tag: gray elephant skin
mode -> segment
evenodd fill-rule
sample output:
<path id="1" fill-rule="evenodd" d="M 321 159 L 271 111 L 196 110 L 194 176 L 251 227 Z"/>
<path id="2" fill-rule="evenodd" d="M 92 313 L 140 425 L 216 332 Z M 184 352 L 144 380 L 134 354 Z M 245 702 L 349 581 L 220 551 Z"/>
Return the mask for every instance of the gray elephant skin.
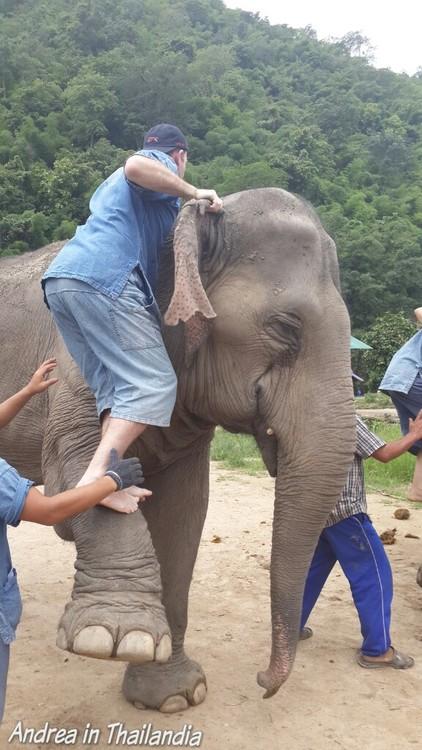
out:
<path id="1" fill-rule="evenodd" d="M 209 485 L 209 451 L 215 425 L 254 436 L 275 484 L 271 562 L 272 645 L 269 666 L 256 677 L 267 698 L 276 692 L 291 672 L 297 646 L 302 596 L 306 573 L 321 530 L 343 487 L 354 449 L 355 425 L 351 382 L 348 315 L 340 293 L 335 245 L 308 204 L 283 190 L 272 188 L 246 191 L 226 197 L 223 215 L 197 215 L 183 236 L 198 254 L 202 282 L 216 314 L 199 346 L 185 340 L 185 326 L 164 327 L 164 339 L 178 376 L 178 399 L 170 428 L 150 428 L 129 452 L 140 457 L 153 497 L 137 513 L 127 516 L 99 507 L 75 517 L 55 530 L 76 547 L 74 590 L 58 626 L 57 646 L 77 654 L 128 661 L 122 687 L 126 698 L 137 706 L 175 712 L 201 702 L 206 696 L 206 679 L 201 666 L 184 652 L 189 588 L 207 508 Z M 0 454 L 25 476 L 44 484 L 48 495 L 73 486 L 84 472 L 100 436 L 93 397 L 65 349 L 41 296 L 40 277 L 58 248 L 58 243 L 22 256 L 0 260 L 2 314 L 0 335 L 1 377 L 0 396 L 2 400 L 24 385 L 41 360 L 56 355 L 60 383 L 29 403 L 14 422 L 0 433 Z M 161 310 L 166 311 L 173 289 L 174 267 L 171 244 L 163 251 L 158 298 Z M 177 228 L 187 219 L 182 209 Z"/>

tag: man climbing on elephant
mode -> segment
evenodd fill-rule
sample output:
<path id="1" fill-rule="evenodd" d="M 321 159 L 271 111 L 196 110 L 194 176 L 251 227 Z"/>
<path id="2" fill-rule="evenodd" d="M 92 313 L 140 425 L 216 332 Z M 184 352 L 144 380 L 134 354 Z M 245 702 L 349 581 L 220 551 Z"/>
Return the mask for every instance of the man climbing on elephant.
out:
<path id="1" fill-rule="evenodd" d="M 215 191 L 198 189 L 183 180 L 187 162 L 188 143 L 182 132 L 174 125 L 160 124 L 150 129 L 145 137 L 143 147 L 99 186 L 90 200 L 90 216 L 52 262 L 43 277 L 45 298 L 67 347 L 95 396 L 98 414 L 102 421 L 101 441 L 78 485 L 86 485 L 102 475 L 111 449 L 116 449 L 120 457 L 149 424 L 164 428 L 169 425 L 176 397 L 176 377 L 162 339 L 159 312 L 154 298 L 160 250 L 173 225 L 180 207 L 180 198 L 208 201 L 207 210 L 218 213 L 223 204 Z M 103 500 L 102 505 L 127 513 L 135 511 L 146 490 L 132 487 Z"/>
<path id="2" fill-rule="evenodd" d="M 149 427 L 129 449 L 143 463 L 145 486 L 153 492 L 154 502 L 144 503 L 140 512 L 115 514 L 97 506 L 55 527 L 61 538 L 75 543 L 74 588 L 58 625 L 57 646 L 82 656 L 128 662 L 123 685 L 124 696 L 137 706 L 173 713 L 204 701 L 207 690 L 206 676 L 199 661 L 190 657 L 185 645 L 190 585 L 208 505 L 210 445 L 215 425 L 254 436 L 267 468 L 275 480 L 271 566 L 271 651 L 268 668 L 259 672 L 258 681 L 268 697 L 275 694 L 292 670 L 299 633 L 304 584 L 317 541 L 346 480 L 356 442 L 350 368 L 350 325 L 340 290 L 335 246 L 308 203 L 277 188 L 244 191 L 224 198 L 224 212 L 200 214 L 195 203 L 184 205 L 175 227 L 173 247 L 168 242 L 161 254 L 156 299 L 162 313 L 183 319 L 183 325 L 163 327 L 163 338 L 178 380 L 177 399 L 170 428 Z M 44 396 L 35 413 L 29 406 L 0 435 L 0 455 L 19 472 L 45 485 L 47 496 L 72 488 L 80 479 L 100 439 L 95 401 L 64 345 L 39 294 L 39 279 L 60 248 L 54 245 L 21 257 L 0 259 L 0 294 L 2 301 L 0 397 L 6 398 L 13 387 L 21 387 L 37 361 L 56 356 L 59 384 Z M 181 272 L 190 283 L 195 263 L 204 296 L 197 284 L 184 286 L 176 283 Z M 204 295 L 215 315 L 210 325 L 195 313 L 206 311 Z M 105 259 L 110 265 L 115 256 L 110 252 Z M 208 643 L 212 644 L 213 634 L 210 622 Z M 114 321 L 107 328 L 115 336 Z M 89 269 L 90 254 L 83 257 Z"/>

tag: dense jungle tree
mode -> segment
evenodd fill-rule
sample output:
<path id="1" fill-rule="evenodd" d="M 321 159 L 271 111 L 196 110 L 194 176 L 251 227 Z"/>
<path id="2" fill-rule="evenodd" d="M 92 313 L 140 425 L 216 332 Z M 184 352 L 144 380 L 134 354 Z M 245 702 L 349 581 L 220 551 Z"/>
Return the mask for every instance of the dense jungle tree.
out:
<path id="1" fill-rule="evenodd" d="M 363 332 L 381 314 L 403 310 L 407 315 L 422 302 L 422 78 L 375 69 L 370 63 L 369 41 L 353 31 L 334 43 L 318 42 L 314 30 L 271 25 L 256 14 L 227 9 L 219 0 L 77 0 L 0 0 L 0 254 L 18 253 L 71 233 L 87 217 L 89 195 L 99 182 L 141 144 L 143 131 L 156 121 L 173 121 L 186 131 L 192 147 L 188 178 L 225 193 L 273 184 L 299 193 L 314 204 L 337 245 L 341 262 L 343 291 L 356 329 Z"/>

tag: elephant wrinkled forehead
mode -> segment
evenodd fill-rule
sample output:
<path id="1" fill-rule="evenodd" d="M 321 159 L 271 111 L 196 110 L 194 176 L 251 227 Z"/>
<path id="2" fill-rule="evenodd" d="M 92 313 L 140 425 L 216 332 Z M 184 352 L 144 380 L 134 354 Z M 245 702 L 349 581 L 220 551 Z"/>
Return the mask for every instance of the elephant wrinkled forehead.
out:
<path id="1" fill-rule="evenodd" d="M 281 212 L 286 214 L 297 213 L 312 215 L 313 211 L 311 207 L 299 197 L 279 188 L 256 188 L 253 190 L 244 190 L 239 193 L 234 193 L 224 198 L 224 206 L 230 213 L 243 210 L 249 212 L 254 215 L 258 215 L 272 211 Z"/>
<path id="2" fill-rule="evenodd" d="M 228 223 L 248 232 L 259 232 L 262 237 L 263 232 L 279 232 L 292 233 L 300 238 L 309 239 L 316 239 L 322 228 L 317 216 L 309 205 L 299 198 L 283 190 L 274 188 L 263 188 L 234 194 L 224 199 L 224 206 L 226 211 Z"/>
<path id="3" fill-rule="evenodd" d="M 321 225 L 315 221 L 313 216 L 301 205 L 295 206 L 295 210 L 287 211 L 280 204 L 274 205 L 271 201 L 272 205 L 259 206 L 255 204 L 249 211 L 239 210 L 239 203 L 234 211 L 227 207 L 226 230 L 231 239 L 231 245 L 237 249 L 235 255 L 246 263 L 257 262 L 264 273 L 264 266 L 269 270 L 273 265 L 288 262 L 290 257 L 294 265 L 301 258 L 307 257 L 313 266 L 320 261 L 323 232 Z M 285 270 L 290 269 L 288 264 Z M 239 257 L 239 248 L 241 252 Z"/>

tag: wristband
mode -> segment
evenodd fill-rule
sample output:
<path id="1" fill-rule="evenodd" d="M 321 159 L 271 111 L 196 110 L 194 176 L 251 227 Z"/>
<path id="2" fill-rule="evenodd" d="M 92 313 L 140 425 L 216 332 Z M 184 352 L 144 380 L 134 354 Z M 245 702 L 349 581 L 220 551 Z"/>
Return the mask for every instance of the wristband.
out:
<path id="1" fill-rule="evenodd" d="M 121 478 L 117 473 L 112 470 L 108 470 L 105 474 L 105 476 L 109 476 L 116 482 L 118 491 L 123 489 L 123 483 Z"/>

